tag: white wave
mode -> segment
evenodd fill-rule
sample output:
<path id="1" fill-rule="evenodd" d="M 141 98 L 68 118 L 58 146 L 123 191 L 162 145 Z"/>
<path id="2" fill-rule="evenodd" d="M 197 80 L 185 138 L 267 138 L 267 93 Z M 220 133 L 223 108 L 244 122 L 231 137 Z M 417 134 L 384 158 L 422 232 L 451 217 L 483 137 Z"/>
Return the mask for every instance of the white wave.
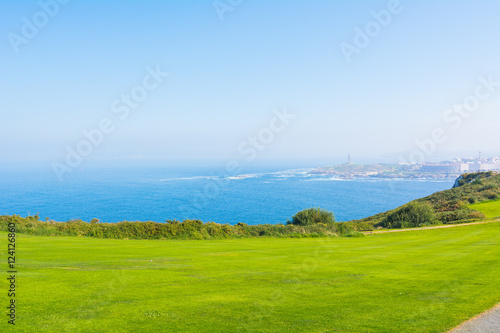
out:
<path id="1" fill-rule="evenodd" d="M 254 178 L 265 176 L 274 176 L 274 178 L 279 178 L 275 180 L 284 180 L 297 177 L 302 178 L 309 178 L 313 176 L 309 172 L 315 169 L 296 169 L 280 171 L 275 172 L 259 173 L 236 175 L 232 175 L 208 176 L 179 177 L 159 179 L 162 182 L 172 181 L 189 180 L 196 180 L 205 179 L 209 180 L 214 179 L 239 180 Z"/>
<path id="2" fill-rule="evenodd" d="M 269 173 L 269 175 L 277 175 L 277 177 L 292 177 L 300 175 L 305 176 L 309 176 L 309 173 L 315 169 L 312 168 L 309 168 L 305 169 L 293 169 L 274 172 Z"/>
<path id="3" fill-rule="evenodd" d="M 303 181 L 307 182 L 314 181 L 351 181 L 354 179 L 347 179 L 335 177 L 331 177 L 327 178 L 315 178 L 300 180 Z"/>
<path id="4" fill-rule="evenodd" d="M 259 177 L 259 174 L 242 174 L 244 175 L 240 175 L 227 177 L 227 179 L 232 180 L 241 180 L 246 179 Z"/>
<path id="5" fill-rule="evenodd" d="M 211 179 L 217 179 L 221 177 L 213 176 L 194 176 L 192 177 L 187 177 L 169 178 L 162 179 L 159 181 L 163 182 L 168 181 L 187 180 L 191 180 L 206 179 L 210 180 Z"/>

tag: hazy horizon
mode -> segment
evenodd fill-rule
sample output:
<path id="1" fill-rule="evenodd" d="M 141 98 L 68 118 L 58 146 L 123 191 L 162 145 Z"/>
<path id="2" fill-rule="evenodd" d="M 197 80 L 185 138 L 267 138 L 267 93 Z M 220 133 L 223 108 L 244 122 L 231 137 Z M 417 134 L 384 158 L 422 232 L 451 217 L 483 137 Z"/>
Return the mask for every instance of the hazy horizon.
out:
<path id="1" fill-rule="evenodd" d="M 439 161 L 454 157 L 477 156 L 479 150 L 486 156 L 499 156 L 500 90 L 499 44 L 500 22 L 497 18 L 500 3 L 485 0 L 472 3 L 464 1 L 365 1 L 353 2 L 309 1 L 239 1 L 228 7 L 216 7 L 217 1 L 139 3 L 114 1 L 56 2 L 48 1 L 6 2 L 0 4 L 2 43 L 2 122 L 0 126 L 0 163 L 33 162 L 80 168 L 93 161 L 138 161 L 240 160 L 244 163 L 263 163 L 274 160 L 317 161 L 326 164 L 343 163 L 351 153 L 355 162 Z M 68 163 L 72 151 L 81 155 Z"/>

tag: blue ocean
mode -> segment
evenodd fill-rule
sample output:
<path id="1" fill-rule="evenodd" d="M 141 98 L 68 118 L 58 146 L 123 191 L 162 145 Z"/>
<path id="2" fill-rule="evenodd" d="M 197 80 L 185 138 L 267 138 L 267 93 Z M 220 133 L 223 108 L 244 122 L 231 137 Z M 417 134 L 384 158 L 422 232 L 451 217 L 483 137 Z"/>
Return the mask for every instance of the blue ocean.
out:
<path id="1" fill-rule="evenodd" d="M 351 179 L 345 180 L 309 174 L 310 168 L 293 168 L 281 166 L 247 168 L 238 174 L 229 174 L 224 167 L 210 166 L 141 166 L 88 167 L 76 170 L 62 181 L 58 180 L 49 168 L 2 168 L 0 174 L 0 215 L 18 214 L 22 216 L 39 214 L 41 219 L 48 218 L 57 221 L 76 219 L 87 221 L 96 218 L 104 222 L 135 221 L 152 221 L 161 222 L 174 219 L 182 220 L 187 218 L 220 223 L 274 224 L 283 223 L 298 211 L 312 207 L 320 207 L 334 212 L 337 222 L 362 218 L 394 208 L 414 199 L 426 196 L 438 191 L 449 189 L 453 186 L 454 180 L 364 179 Z"/>

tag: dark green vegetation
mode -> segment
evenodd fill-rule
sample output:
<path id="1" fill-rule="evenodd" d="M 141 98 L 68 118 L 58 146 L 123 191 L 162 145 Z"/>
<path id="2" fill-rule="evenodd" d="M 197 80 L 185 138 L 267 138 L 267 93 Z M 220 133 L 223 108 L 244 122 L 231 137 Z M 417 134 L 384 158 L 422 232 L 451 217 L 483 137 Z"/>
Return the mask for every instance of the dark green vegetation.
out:
<path id="1" fill-rule="evenodd" d="M 333 213 L 320 208 L 310 208 L 297 213 L 292 218 L 292 220 L 287 220 L 287 225 L 304 226 L 312 226 L 328 228 L 334 228 L 336 236 L 338 234 L 344 237 L 364 237 L 364 234 L 363 234 L 357 230 L 373 230 L 373 226 L 368 224 L 365 225 L 346 222 L 336 223 Z"/>
<path id="2" fill-rule="evenodd" d="M 25 218 L 16 216 L 0 216 L 0 230 L 7 231 L 8 223 L 15 223 L 19 233 L 50 236 L 70 236 L 123 239 L 215 239 L 261 237 L 285 237 L 289 238 L 312 237 L 325 237 L 338 235 L 351 237 L 355 227 L 353 223 L 347 222 L 339 223 L 299 225 L 273 225 L 269 224 L 255 225 L 249 225 L 242 223 L 234 225 L 225 224 L 221 225 L 213 222 L 204 223 L 198 220 L 168 221 L 166 223 L 142 222 L 100 223 L 96 219 L 89 223 L 77 220 L 65 222 L 40 221 L 38 216 L 30 216 Z M 367 224 L 367 228 L 372 227 Z"/>
<path id="3" fill-rule="evenodd" d="M 294 239 L 263 238 L 187 241 L 120 240 L 67 237 L 44 237 L 19 234 L 17 238 L 18 269 L 19 273 L 16 329 L 20 332 L 315 332 L 352 332 L 391 333 L 417 332 L 428 333 L 444 332 L 496 304 L 500 298 L 500 222 L 440 229 L 378 234 L 359 239 L 338 238 Z M 0 323 L 0 332 L 10 331 L 5 317 Z M 7 294 L 2 292 L 1 303 L 7 305 Z M 6 262 L 6 251 L 2 251 L 2 261 Z M 6 240 L 7 234 L 2 232 L 0 238 Z"/>
<path id="4" fill-rule="evenodd" d="M 429 204 L 421 202 L 414 201 L 407 204 L 395 210 L 387 215 L 379 224 L 380 225 L 386 228 L 398 228 L 419 227 L 431 225 L 435 223 L 435 212 Z"/>
<path id="5" fill-rule="evenodd" d="M 498 173 L 491 171 L 486 172 L 468 173 L 467 173 L 460 176 L 456 181 L 454 188 L 463 186 L 467 184 L 471 184 L 475 182 L 479 182 L 479 185 L 484 185 L 481 180 L 487 180 L 493 176 L 498 175 Z M 489 185 L 489 186 L 484 187 L 483 186 L 482 191 L 490 189 L 494 189 L 494 184 L 493 186 Z"/>
<path id="6" fill-rule="evenodd" d="M 428 221 L 421 223 L 414 223 L 406 220 L 408 226 L 416 226 L 434 224 L 462 223 L 476 221 L 486 217 L 483 213 L 475 209 L 470 204 L 490 201 L 500 197 L 500 174 L 493 172 L 479 172 L 481 173 L 463 174 L 457 181 L 456 187 L 449 190 L 438 192 L 426 197 L 412 201 L 410 204 L 429 205 L 435 214 L 434 217 L 428 216 Z M 382 227 L 388 227 L 392 219 L 408 207 L 409 203 L 407 205 L 357 221 L 352 221 L 355 223 L 363 222 Z M 406 226 L 406 224 L 396 224 L 391 227 L 397 227 Z"/>
<path id="7" fill-rule="evenodd" d="M 335 218 L 333 213 L 320 208 L 310 208 L 297 213 L 292 217 L 293 218 L 286 223 L 288 224 L 299 225 L 303 226 L 308 225 L 323 224 L 325 225 L 335 223 Z"/>

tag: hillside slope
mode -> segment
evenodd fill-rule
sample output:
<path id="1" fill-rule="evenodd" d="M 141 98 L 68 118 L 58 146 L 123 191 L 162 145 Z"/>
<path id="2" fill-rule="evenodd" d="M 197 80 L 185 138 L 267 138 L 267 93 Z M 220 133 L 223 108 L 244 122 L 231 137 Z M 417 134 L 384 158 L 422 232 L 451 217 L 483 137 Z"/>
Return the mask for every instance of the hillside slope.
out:
<path id="1" fill-rule="evenodd" d="M 382 226 L 389 216 L 397 212 L 406 206 L 423 204 L 431 207 L 435 214 L 435 222 L 448 223 L 454 223 L 481 219 L 486 217 L 482 213 L 469 207 L 468 205 L 500 199 L 500 173 L 491 172 L 482 172 L 465 174 L 459 177 L 452 189 L 438 192 L 423 198 L 415 200 L 405 205 L 389 211 L 378 214 L 359 220 L 352 222 L 363 223 L 369 223 L 378 226 Z"/>

